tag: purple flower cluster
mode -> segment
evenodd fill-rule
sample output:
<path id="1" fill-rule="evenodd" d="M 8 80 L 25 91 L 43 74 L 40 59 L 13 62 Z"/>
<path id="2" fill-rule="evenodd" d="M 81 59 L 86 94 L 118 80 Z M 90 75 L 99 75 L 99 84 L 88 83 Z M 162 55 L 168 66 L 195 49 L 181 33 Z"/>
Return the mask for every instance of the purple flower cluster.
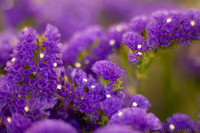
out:
<path id="1" fill-rule="evenodd" d="M 148 113 L 144 110 L 139 108 L 125 108 L 118 111 L 118 112 L 113 115 L 108 123 L 108 125 L 115 124 L 125 125 L 130 126 L 135 130 L 146 132 L 152 130 L 150 131 L 161 130 L 162 128 L 162 124 L 158 118 L 153 114 L 152 113 Z"/>
<path id="2" fill-rule="evenodd" d="M 180 42 L 181 45 L 185 45 L 187 44 L 192 40 L 199 39 L 200 37 L 199 35 L 200 31 L 199 29 L 200 25 L 200 12 L 195 9 L 191 9 L 184 12 L 182 11 L 169 11 L 171 12 L 163 11 L 159 11 L 154 13 L 149 17 L 141 16 L 143 17 L 137 17 L 132 20 L 131 19 L 130 26 L 131 30 L 124 34 L 123 37 L 123 43 L 129 47 L 129 48 L 134 52 L 129 54 L 129 61 L 135 63 L 139 62 L 143 56 L 144 53 L 150 50 L 154 50 L 160 47 L 164 46 L 168 47 L 172 45 L 176 42 Z"/>
<path id="3" fill-rule="evenodd" d="M 119 49 L 121 45 L 121 41 L 123 33 L 127 32 L 128 26 L 124 23 L 120 23 L 109 27 L 107 34 L 103 29 L 103 28 L 97 26 L 91 27 L 88 28 L 81 32 L 76 33 L 72 38 L 65 46 L 65 47 L 62 53 L 63 53 L 63 59 L 64 65 L 71 65 L 77 68 L 82 68 L 86 73 L 91 74 L 96 77 L 95 73 L 91 70 L 91 68 L 96 61 L 102 60 L 106 60 L 112 54 L 114 49 Z"/>
<path id="4" fill-rule="evenodd" d="M 177 113 L 175 114 L 171 117 L 167 118 L 167 123 L 164 124 L 164 128 L 165 132 L 170 133 L 174 133 L 178 132 L 183 131 L 191 133 L 195 132 L 195 125 L 194 121 L 188 118 L 188 115 L 184 114 Z"/>
<path id="5" fill-rule="evenodd" d="M 196 10 L 189 10 L 185 12 L 159 12 L 155 13 L 150 17 L 143 16 L 132 19 L 130 25 L 122 23 L 109 27 L 106 33 L 102 28 L 97 26 L 91 27 L 79 33 L 75 34 L 62 51 L 62 45 L 60 42 L 61 35 L 56 27 L 48 24 L 43 35 L 39 35 L 33 28 L 24 28 L 19 35 L 18 44 L 13 52 L 12 56 L 6 67 L 2 68 L 5 72 L 0 76 L 0 131 L 11 133 L 48 133 L 59 132 L 64 133 L 69 132 L 73 133 L 80 132 L 90 132 L 101 133 L 106 132 L 111 133 L 116 133 L 165 132 L 173 133 L 181 131 L 192 132 L 199 130 L 199 126 L 185 114 L 177 113 L 167 119 L 167 122 L 163 124 L 153 113 L 149 113 L 148 110 L 152 105 L 147 98 L 139 94 L 128 95 L 124 89 L 125 88 L 123 84 L 125 71 L 114 63 L 108 60 L 108 57 L 116 50 L 120 51 L 122 41 L 126 45 L 134 52 L 129 55 L 129 61 L 135 63 L 139 62 L 145 52 L 164 46 L 168 47 L 173 42 L 178 41 L 183 45 L 187 44 L 193 39 L 199 39 L 199 27 L 200 13 Z"/>

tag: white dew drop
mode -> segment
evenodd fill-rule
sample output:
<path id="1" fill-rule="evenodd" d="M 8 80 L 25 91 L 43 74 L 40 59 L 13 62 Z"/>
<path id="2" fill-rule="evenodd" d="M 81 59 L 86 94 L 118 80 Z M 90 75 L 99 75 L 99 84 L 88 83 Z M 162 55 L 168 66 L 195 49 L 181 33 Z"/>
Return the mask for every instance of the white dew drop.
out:
<path id="1" fill-rule="evenodd" d="M 109 98 L 112 96 L 109 94 L 107 94 L 106 97 Z"/>
<path id="2" fill-rule="evenodd" d="M 56 62 L 52 65 L 55 67 L 57 67 L 57 63 Z"/>
<path id="3" fill-rule="evenodd" d="M 24 109 L 27 113 L 29 110 L 28 106 L 25 106 Z"/>
<path id="4" fill-rule="evenodd" d="M 116 27 L 116 31 L 121 32 L 123 28 L 121 27 L 123 26 L 119 25 Z"/>
<path id="5" fill-rule="evenodd" d="M 44 58 L 44 54 L 42 53 L 40 53 L 40 57 L 41 59 Z"/>
<path id="6" fill-rule="evenodd" d="M 140 52 L 138 52 L 138 55 L 142 55 L 142 53 Z"/>
<path id="7" fill-rule="evenodd" d="M 123 114 L 124 113 L 120 112 L 119 111 L 118 116 L 122 116 Z"/>
<path id="8" fill-rule="evenodd" d="M 76 68 L 80 68 L 81 66 L 82 65 L 78 62 L 76 62 L 75 65 Z"/>
<path id="9" fill-rule="evenodd" d="M 94 89 L 95 87 L 95 85 L 92 85 L 91 88 Z"/>
<path id="10" fill-rule="evenodd" d="M 169 18 L 167 19 L 167 23 L 169 23 L 173 20 L 170 18 Z"/>
<path id="11" fill-rule="evenodd" d="M 109 41 L 109 45 L 113 46 L 114 44 L 115 46 L 115 41 L 116 40 L 112 39 Z"/>
<path id="12" fill-rule="evenodd" d="M 133 101 L 132 106 L 136 107 L 138 105 L 135 101 L 134 103 Z"/>
<path id="13" fill-rule="evenodd" d="M 61 87 L 60 83 L 58 86 L 57 84 L 57 89 L 61 90 L 62 85 Z"/>
<path id="14" fill-rule="evenodd" d="M 175 127 L 173 124 L 170 124 L 169 127 L 171 131 L 174 131 Z"/>
<path id="15" fill-rule="evenodd" d="M 140 43 L 138 46 L 137 44 L 137 48 L 140 49 L 142 49 L 140 48 L 142 47 Z"/>
<path id="16" fill-rule="evenodd" d="M 192 27 L 193 26 L 195 25 L 195 21 L 191 21 L 190 23 Z"/>
<path id="17" fill-rule="evenodd" d="M 89 81 L 85 78 L 83 78 L 83 81 L 85 82 Z"/>
<path id="18" fill-rule="evenodd" d="M 11 119 L 12 118 L 8 117 L 7 118 L 8 123 L 11 123 Z"/>
<path id="19" fill-rule="evenodd" d="M 12 57 L 11 62 L 13 62 L 17 59 L 15 58 L 13 58 Z"/>

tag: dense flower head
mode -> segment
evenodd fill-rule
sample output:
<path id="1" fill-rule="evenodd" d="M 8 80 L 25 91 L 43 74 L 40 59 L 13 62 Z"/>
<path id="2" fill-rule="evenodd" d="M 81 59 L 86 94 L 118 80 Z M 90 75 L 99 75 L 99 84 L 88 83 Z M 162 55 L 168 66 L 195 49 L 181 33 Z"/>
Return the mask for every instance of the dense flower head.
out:
<path id="1" fill-rule="evenodd" d="M 129 54 L 129 61 L 133 63 L 137 63 L 141 60 L 143 56 L 143 52 L 146 52 L 150 50 L 154 50 L 158 48 L 159 47 L 165 46 L 167 47 L 171 46 L 174 42 L 180 42 L 181 45 L 185 45 L 190 43 L 191 41 L 195 39 L 199 39 L 200 28 L 200 18 L 199 20 L 200 13 L 198 10 L 194 9 L 189 9 L 191 10 L 183 11 L 159 11 L 155 12 L 149 17 L 144 16 L 140 17 L 136 17 L 131 20 L 130 25 L 132 29 L 124 34 L 122 39 L 123 44 L 127 45 L 132 51 L 133 49 L 133 53 Z"/>
<path id="2" fill-rule="evenodd" d="M 27 130 L 25 133 L 53 133 L 57 132 L 62 133 L 77 133 L 76 129 L 69 124 L 63 121 L 59 120 L 54 120 L 48 119 L 50 120 L 42 120 L 35 123 L 28 129 Z"/>
<path id="3" fill-rule="evenodd" d="M 104 127 L 102 127 L 100 128 L 95 131 L 94 133 L 106 133 L 104 132 L 109 133 L 123 133 L 121 132 L 126 133 L 141 133 L 139 131 L 135 131 L 129 127 L 128 126 L 118 125 L 108 125 Z"/>
<path id="4" fill-rule="evenodd" d="M 152 113 L 148 113 L 143 109 L 137 108 L 137 107 L 135 108 L 125 108 L 120 110 L 112 116 L 108 123 L 108 125 L 115 124 L 125 125 L 130 126 L 135 130 L 146 132 L 152 130 L 160 130 L 162 128 L 162 124 L 158 118 L 153 114 Z"/>
<path id="5" fill-rule="evenodd" d="M 131 97 L 130 103 L 129 106 L 132 107 L 136 107 L 141 108 L 147 110 L 148 110 L 149 107 L 151 107 L 151 105 L 147 98 L 146 99 L 143 95 L 137 94 L 133 94 Z"/>
<path id="6" fill-rule="evenodd" d="M 5 101 L 1 108 L 2 113 L 6 108 L 12 113 L 19 113 L 24 115 L 28 117 L 33 121 L 49 116 L 49 112 L 47 110 L 53 107 L 55 103 L 55 99 L 52 95 L 55 93 L 56 87 L 59 81 L 58 78 L 58 74 L 57 74 L 59 70 L 58 66 L 62 64 L 60 53 L 60 45 L 59 43 L 60 39 L 60 35 L 57 28 L 51 25 L 47 25 L 47 28 L 45 32 L 45 38 L 37 38 L 37 32 L 32 28 L 26 28 L 20 33 L 19 37 L 19 41 L 17 46 L 17 50 L 14 52 L 13 57 L 10 63 L 6 68 L 7 73 L 4 80 L 4 83 L 2 83 L 0 88 L 2 100 Z"/>
<path id="7" fill-rule="evenodd" d="M 195 130 L 195 125 L 194 121 L 189 118 L 188 115 L 179 113 L 174 114 L 172 115 L 174 116 L 167 118 L 167 123 L 164 124 L 164 129 L 166 132 L 173 133 L 181 131 L 192 132 L 196 131 Z"/>
<path id="8" fill-rule="evenodd" d="M 101 60 L 99 61 L 98 61 L 92 66 L 92 70 L 97 74 L 101 76 L 106 80 L 110 80 L 114 81 L 120 78 L 125 72 L 123 69 L 121 69 L 115 64 L 110 61 L 106 60 Z"/>

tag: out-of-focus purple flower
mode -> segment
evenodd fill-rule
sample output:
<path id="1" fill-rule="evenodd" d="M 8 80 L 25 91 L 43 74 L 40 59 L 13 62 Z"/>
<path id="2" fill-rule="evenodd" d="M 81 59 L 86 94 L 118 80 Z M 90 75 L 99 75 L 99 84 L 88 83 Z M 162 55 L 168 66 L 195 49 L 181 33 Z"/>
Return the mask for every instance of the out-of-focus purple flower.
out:
<path id="1" fill-rule="evenodd" d="M 162 124 L 158 118 L 153 114 L 151 113 L 147 113 L 144 109 L 136 108 L 125 108 L 120 110 L 112 116 L 108 123 L 108 125 L 115 124 L 125 125 L 130 126 L 135 130 L 145 132 L 153 130 L 160 130 L 162 128 Z"/>
<path id="2" fill-rule="evenodd" d="M 32 124 L 30 119 L 20 114 L 16 113 L 11 115 L 13 116 L 11 117 L 7 117 L 6 120 L 5 125 L 8 133 L 22 133 L 32 125 L 30 124 Z"/>
<path id="3" fill-rule="evenodd" d="M 129 127 L 128 126 L 116 125 L 108 125 L 104 127 L 102 127 L 93 132 L 96 133 L 106 133 L 104 132 L 109 133 L 142 133 L 139 131 L 135 131 Z"/>
<path id="4" fill-rule="evenodd" d="M 149 19 L 148 21 L 148 17 L 144 16 L 140 16 L 142 17 L 136 17 L 132 19 L 130 23 L 130 28 L 131 26 L 132 31 L 140 33 L 143 33 L 146 28 L 146 24 L 147 26 Z"/>
<path id="5" fill-rule="evenodd" d="M 194 121 L 189 118 L 188 115 L 179 113 L 174 114 L 172 117 L 167 118 L 167 123 L 164 124 L 164 131 L 168 133 L 173 133 L 177 132 L 182 131 L 190 132 L 191 133 L 195 131 L 195 125 Z"/>
<path id="6" fill-rule="evenodd" d="M 148 110 L 149 107 L 151 107 L 151 105 L 147 98 L 146 99 L 143 95 L 137 94 L 133 94 L 131 97 L 130 103 L 129 106 L 132 107 L 137 107 L 143 109 Z"/>
<path id="7" fill-rule="evenodd" d="M 64 65 L 71 65 L 77 62 L 79 60 L 77 60 L 81 53 L 81 52 L 88 51 L 88 48 L 95 43 L 96 40 L 97 42 L 104 33 L 103 29 L 101 27 L 97 26 L 92 26 L 80 32 L 75 33 L 71 40 L 70 40 L 68 44 L 65 44 L 65 47 L 62 53 L 63 55 L 63 59 Z"/>
<path id="8" fill-rule="evenodd" d="M 35 123 L 28 129 L 27 130 L 25 133 L 53 133 L 57 132 L 62 133 L 77 133 L 76 129 L 69 124 L 63 121 L 59 120 L 52 120 L 54 119 L 49 120 L 45 119 L 47 120 L 42 120 Z"/>
<path id="9" fill-rule="evenodd" d="M 129 28 L 127 24 L 123 23 L 118 23 L 120 24 L 113 25 L 109 27 L 108 31 L 108 35 L 107 35 L 110 40 L 109 41 L 109 45 L 114 46 L 112 47 L 120 48 L 122 40 L 122 36 L 128 29 Z"/>
<path id="10" fill-rule="evenodd" d="M 1 33 L 0 34 L 0 54 L 1 52 L 0 57 L 0 68 L 4 68 L 6 66 L 6 62 L 10 61 L 11 59 L 11 55 L 13 52 L 13 51 L 17 44 L 17 38 L 14 32 L 15 31 L 6 30 L 8 31 L 5 31 Z"/>
<path id="11" fill-rule="evenodd" d="M 108 94 L 107 95 L 107 99 L 102 102 L 101 103 L 101 108 L 103 111 L 109 118 L 115 113 L 119 110 L 123 108 L 124 104 L 123 100 L 117 97 L 112 96 Z"/>
<path id="12" fill-rule="evenodd" d="M 100 60 L 102 61 L 98 61 L 92 66 L 92 70 L 97 74 L 101 76 L 106 80 L 110 80 L 114 81 L 120 78 L 125 72 L 123 69 L 121 69 L 115 64 L 110 61 L 106 60 Z"/>

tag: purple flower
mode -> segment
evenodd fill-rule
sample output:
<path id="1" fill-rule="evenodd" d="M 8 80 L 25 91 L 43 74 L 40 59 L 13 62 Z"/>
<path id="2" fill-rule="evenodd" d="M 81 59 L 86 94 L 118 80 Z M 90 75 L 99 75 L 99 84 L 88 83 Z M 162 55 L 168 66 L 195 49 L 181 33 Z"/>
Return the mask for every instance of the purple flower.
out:
<path id="1" fill-rule="evenodd" d="M 130 23 L 130 28 L 131 26 L 132 31 L 140 33 L 143 33 L 145 31 L 146 27 L 146 26 L 148 23 L 149 22 L 148 17 L 144 16 L 139 16 L 141 17 L 136 17 L 132 19 Z"/>
<path id="2" fill-rule="evenodd" d="M 110 61 L 106 60 L 100 60 L 102 61 L 97 61 L 92 67 L 93 72 L 94 72 L 99 75 L 103 77 L 106 80 L 110 80 L 114 81 L 120 78 L 125 72 L 123 69 L 121 69 L 115 64 Z"/>
<path id="3" fill-rule="evenodd" d="M 77 133 L 76 129 L 69 124 L 63 121 L 59 120 L 49 120 L 45 119 L 47 120 L 42 120 L 35 123 L 28 129 L 27 130 L 25 133 L 53 133 L 57 132 L 62 133 Z"/>
<path id="4" fill-rule="evenodd" d="M 148 98 L 147 100 L 143 95 L 137 94 L 133 94 L 131 97 L 130 103 L 129 106 L 132 107 L 137 107 L 143 109 L 148 110 L 149 107 L 151 107 L 151 105 L 149 101 L 148 102 Z"/>
<path id="5" fill-rule="evenodd" d="M 5 31 L 1 33 L 0 34 L 0 54 L 1 52 L 0 57 L 0 68 L 4 68 L 6 65 L 6 61 L 7 63 L 10 59 L 11 61 L 11 55 L 13 52 L 13 51 L 17 44 L 17 37 L 15 35 L 14 31 L 10 30 L 6 30 L 8 31 Z"/>
<path id="6" fill-rule="evenodd" d="M 12 117 L 7 117 L 6 119 L 6 123 L 5 125 L 8 133 L 21 133 L 23 132 L 31 126 L 31 124 L 32 124 L 30 119 L 20 114 L 16 113 L 12 114 Z"/>
<path id="7" fill-rule="evenodd" d="M 192 132 L 190 133 L 194 132 L 195 128 L 195 124 L 193 120 L 189 119 L 188 115 L 179 113 L 174 114 L 172 117 L 167 118 L 167 123 L 164 124 L 164 129 L 166 132 L 173 133 L 181 131 Z"/>
<path id="8" fill-rule="evenodd" d="M 116 125 L 108 125 L 104 127 L 102 127 L 94 131 L 94 133 L 106 133 L 104 132 L 109 133 L 142 133 L 138 131 L 135 131 L 129 127 L 128 126 Z"/>
<path id="9" fill-rule="evenodd" d="M 130 126 L 135 130 L 145 132 L 153 130 L 160 130 L 162 128 L 162 124 L 158 118 L 153 114 L 151 113 L 147 113 L 144 109 L 136 108 L 125 108 L 118 111 L 118 112 L 113 115 L 108 123 L 108 125 L 115 124 L 125 125 Z"/>
<path id="10" fill-rule="evenodd" d="M 137 50 L 138 45 L 141 45 L 144 39 L 144 37 L 140 36 L 138 33 L 134 32 L 128 32 L 124 34 L 123 37 L 123 41 L 122 39 L 123 44 L 127 45 L 128 47 L 134 51 Z"/>
<path id="11" fill-rule="evenodd" d="M 101 103 L 101 108 L 103 111 L 109 118 L 115 113 L 119 110 L 123 108 L 124 104 L 123 100 L 117 97 L 112 96 L 108 94 L 107 95 L 107 99 L 102 102 Z"/>
<path id="12" fill-rule="evenodd" d="M 108 31 L 108 35 L 107 35 L 110 40 L 109 41 L 109 45 L 114 46 L 112 47 L 120 48 L 122 39 L 122 35 L 128 30 L 128 28 L 127 24 L 123 23 L 119 23 L 121 24 L 116 24 L 109 27 Z"/>

